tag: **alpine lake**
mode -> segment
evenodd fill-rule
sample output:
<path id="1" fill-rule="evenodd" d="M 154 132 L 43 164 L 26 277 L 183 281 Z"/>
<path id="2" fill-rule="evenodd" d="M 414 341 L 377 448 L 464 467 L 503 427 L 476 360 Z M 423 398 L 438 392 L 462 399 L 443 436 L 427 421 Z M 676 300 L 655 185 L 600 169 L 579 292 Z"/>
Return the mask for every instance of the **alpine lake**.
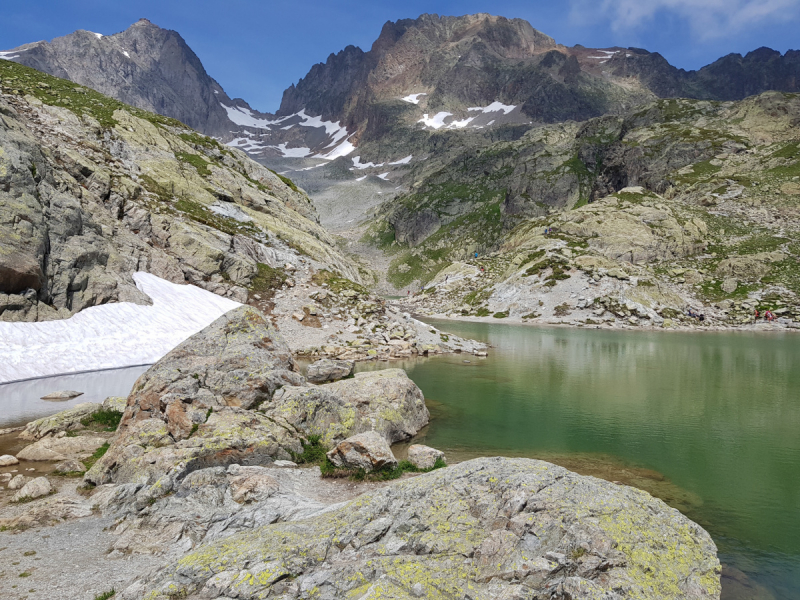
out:
<path id="1" fill-rule="evenodd" d="M 489 357 L 457 354 L 395 362 L 359 363 L 357 370 L 403 367 L 424 392 L 432 421 L 413 441 L 442 449 L 451 463 L 481 456 L 519 456 L 547 460 L 577 472 L 644 489 L 705 527 L 715 540 L 723 567 L 723 600 L 795 600 L 800 597 L 800 334 L 624 331 L 427 320 L 444 335 L 453 334 L 490 343 Z M 81 401 L 100 401 L 107 395 L 126 395 L 144 367 L 0 385 L 0 428 L 45 415 Z M 68 403 L 45 403 L 37 397 L 56 389 L 81 389 L 87 394 Z M 394 448 L 401 457 L 405 449 L 402 444 Z"/>

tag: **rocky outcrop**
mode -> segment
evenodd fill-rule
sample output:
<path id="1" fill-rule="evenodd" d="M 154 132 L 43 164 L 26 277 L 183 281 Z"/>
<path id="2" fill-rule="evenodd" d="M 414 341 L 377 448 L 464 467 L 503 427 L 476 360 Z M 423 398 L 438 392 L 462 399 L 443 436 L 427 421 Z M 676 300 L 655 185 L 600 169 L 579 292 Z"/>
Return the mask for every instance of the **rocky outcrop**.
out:
<path id="1" fill-rule="evenodd" d="M 389 445 L 384 437 L 375 431 L 369 431 L 349 437 L 338 443 L 332 450 L 327 453 L 327 457 L 334 466 L 346 469 L 360 469 L 367 472 L 385 468 L 394 468 L 398 462 L 392 453 Z"/>
<path id="2" fill-rule="evenodd" d="M 121 599 L 163 600 L 175 596 L 246 599 L 275 595 L 298 599 L 313 590 L 321 597 L 459 597 L 501 598 L 551 596 L 622 598 L 717 599 L 720 594 L 720 566 L 711 536 L 680 513 L 642 491 L 575 474 L 553 465 L 531 459 L 478 459 L 402 481 L 368 493 L 351 502 L 321 514 L 262 526 L 207 544 L 124 590 Z"/>
<path id="3" fill-rule="evenodd" d="M 321 359 L 309 365 L 306 376 L 309 382 L 314 383 L 324 383 L 334 381 L 351 376 L 355 365 L 354 361 L 337 360 L 329 359 Z"/>
<path id="4" fill-rule="evenodd" d="M 242 302 L 270 269 L 281 269 L 287 264 L 307 261 L 316 268 L 327 268 L 359 281 L 359 269 L 335 247 L 335 240 L 317 224 L 315 211 L 304 191 L 238 152 L 168 119 L 130 107 L 96 92 L 8 61 L 0 61 L 0 232 L 6 241 L 0 249 L 0 320 L 31 321 L 65 318 L 87 307 L 120 301 L 148 304 L 150 299 L 138 289 L 131 275 L 142 270 L 175 283 L 189 283 Z"/>
<path id="5" fill-rule="evenodd" d="M 87 480 L 96 483 L 145 480 L 152 482 L 180 463 L 180 474 L 203 465 L 291 458 L 290 452 L 301 452 L 299 440 L 284 428 L 250 410 L 269 400 L 278 388 L 303 384 L 305 380 L 294 370 L 294 362 L 283 339 L 263 314 L 250 306 L 231 311 L 169 353 L 137 380 L 129 397 L 123 418 L 109 450 L 86 475 Z"/>
<path id="6" fill-rule="evenodd" d="M 378 432 L 389 444 L 408 439 L 428 423 L 429 415 L 422 392 L 402 369 L 386 369 L 378 371 L 357 373 L 354 378 L 319 386 L 284 387 L 276 393 L 274 399 L 265 410 L 270 418 L 286 423 L 306 436 L 319 435 L 324 446 L 329 447 L 352 435 L 369 431 Z"/>

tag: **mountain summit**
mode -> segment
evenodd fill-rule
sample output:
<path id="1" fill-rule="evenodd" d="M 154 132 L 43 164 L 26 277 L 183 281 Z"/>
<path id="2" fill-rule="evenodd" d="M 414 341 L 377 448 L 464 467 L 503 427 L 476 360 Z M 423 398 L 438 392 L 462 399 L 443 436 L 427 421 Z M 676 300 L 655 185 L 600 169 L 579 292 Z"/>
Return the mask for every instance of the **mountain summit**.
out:
<path id="1" fill-rule="evenodd" d="M 177 32 L 160 28 L 146 19 L 141 19 L 123 32 L 108 36 L 83 30 L 55 39 L 27 44 L 0 54 L 4 58 L 86 86 L 131 105 L 178 119 L 193 128 L 209 134 L 221 134 L 230 130 L 230 122 L 220 101 L 233 104 L 220 85 L 207 74 L 200 60 Z"/>

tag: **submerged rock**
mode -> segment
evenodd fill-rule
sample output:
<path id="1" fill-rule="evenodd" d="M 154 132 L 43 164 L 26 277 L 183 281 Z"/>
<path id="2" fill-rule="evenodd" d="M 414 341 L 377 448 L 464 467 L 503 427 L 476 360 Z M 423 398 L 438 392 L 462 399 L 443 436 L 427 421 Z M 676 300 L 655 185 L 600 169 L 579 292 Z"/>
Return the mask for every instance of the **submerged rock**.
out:
<path id="1" fill-rule="evenodd" d="M 58 401 L 67 400 L 83 395 L 83 392 L 73 391 L 56 391 L 41 397 L 42 400 Z"/>
<path id="2" fill-rule="evenodd" d="M 351 469 L 362 469 L 367 472 L 386 467 L 393 467 L 397 466 L 397 461 L 384 437 L 373 431 L 355 435 L 344 440 L 326 454 L 328 458 L 336 467 Z"/>
<path id="3" fill-rule="evenodd" d="M 379 488 L 337 508 L 305 518 L 256 527 L 203 546 L 132 585 L 120 595 L 122 600 L 182 597 L 224 598 L 308 597 L 312 590 L 318 598 L 538 598 L 567 597 L 573 598 L 703 600 L 720 598 L 720 566 L 713 541 L 703 529 L 659 500 L 642 491 L 578 475 L 549 463 L 526 459 L 487 458 L 470 461 Z"/>
<path id="4" fill-rule="evenodd" d="M 337 360 L 324 358 L 313 363 L 309 366 L 306 376 L 309 382 L 314 383 L 322 383 L 339 380 L 352 375 L 355 366 L 355 362 L 351 360 Z"/>
<path id="5" fill-rule="evenodd" d="M 437 460 L 445 461 L 445 456 L 443 452 L 434 448 L 428 446 L 417 444 L 413 444 L 408 447 L 408 460 L 416 467 L 420 469 L 433 469 Z"/>

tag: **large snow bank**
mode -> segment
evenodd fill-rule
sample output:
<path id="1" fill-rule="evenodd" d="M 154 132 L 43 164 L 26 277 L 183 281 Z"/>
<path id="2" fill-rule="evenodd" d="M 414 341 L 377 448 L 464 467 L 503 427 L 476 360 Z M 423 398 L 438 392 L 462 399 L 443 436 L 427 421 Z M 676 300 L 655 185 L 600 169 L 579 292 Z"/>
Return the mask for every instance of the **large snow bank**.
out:
<path id="1" fill-rule="evenodd" d="M 428 94 L 426 93 L 414 93 L 416 94 L 411 94 L 402 98 L 402 100 L 413 104 L 419 104 L 420 100 L 419 100 L 421 96 L 424 96 Z"/>
<path id="2" fill-rule="evenodd" d="M 140 272 L 133 275 L 138 288 L 153 300 L 152 306 L 143 306 L 131 303 L 116 303 L 87 308 L 66 320 L 32 323 L 0 323 L 0 383 L 37 377 L 154 363 L 179 344 L 240 304 L 194 286 L 174 284 L 147 273 Z"/>

